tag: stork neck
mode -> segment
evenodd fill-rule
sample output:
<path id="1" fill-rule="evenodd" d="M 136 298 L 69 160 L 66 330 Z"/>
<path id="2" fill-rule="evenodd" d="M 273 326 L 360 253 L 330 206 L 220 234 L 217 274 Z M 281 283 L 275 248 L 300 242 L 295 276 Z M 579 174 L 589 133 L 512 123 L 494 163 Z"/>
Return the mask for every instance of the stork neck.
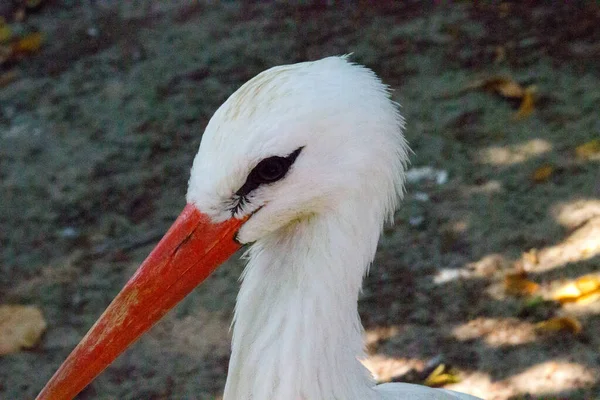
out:
<path id="1" fill-rule="evenodd" d="M 281 231 L 256 243 L 249 251 L 249 262 L 245 270 L 236 308 L 231 358 L 224 400 L 302 399 L 307 400 L 354 399 L 375 399 L 371 375 L 358 359 L 363 356 L 362 328 L 357 310 L 357 301 L 366 267 L 372 261 L 380 230 L 380 222 L 346 218 L 333 214 L 326 217 L 314 216 L 295 223 Z"/>

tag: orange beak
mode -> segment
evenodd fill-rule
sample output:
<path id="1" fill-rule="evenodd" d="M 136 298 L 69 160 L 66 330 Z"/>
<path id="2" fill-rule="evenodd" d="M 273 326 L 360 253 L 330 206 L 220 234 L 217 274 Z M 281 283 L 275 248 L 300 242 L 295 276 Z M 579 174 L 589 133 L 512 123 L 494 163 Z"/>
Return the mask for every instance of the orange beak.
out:
<path id="1" fill-rule="evenodd" d="M 199 212 L 195 206 L 188 204 L 169 230 L 106 310 L 64 362 L 38 396 L 38 400 L 71 400 L 109 365 L 119 355 L 198 285 L 206 279 L 215 269 L 232 255 L 241 246 L 235 240 L 236 233 L 245 220 L 231 219 L 221 223 L 215 224 L 210 221 L 209 217 Z"/>

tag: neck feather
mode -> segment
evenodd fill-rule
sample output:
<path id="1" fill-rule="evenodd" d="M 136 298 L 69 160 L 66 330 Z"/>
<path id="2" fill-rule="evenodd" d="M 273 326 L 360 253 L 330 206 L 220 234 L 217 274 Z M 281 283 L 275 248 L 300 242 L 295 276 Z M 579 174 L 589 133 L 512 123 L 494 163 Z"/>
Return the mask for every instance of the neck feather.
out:
<path id="1" fill-rule="evenodd" d="M 282 399 L 322 400 L 326 399 L 375 398 L 374 384 L 369 373 L 359 360 L 363 355 L 362 329 L 357 310 L 358 296 L 366 269 L 373 259 L 381 227 L 381 216 L 375 215 L 349 216 L 343 212 L 335 212 L 322 216 L 309 216 L 254 244 L 248 252 L 249 261 L 245 270 L 236 308 L 231 358 L 224 400 L 250 399 L 255 400 Z M 349 206 L 347 212 L 358 208 Z"/>

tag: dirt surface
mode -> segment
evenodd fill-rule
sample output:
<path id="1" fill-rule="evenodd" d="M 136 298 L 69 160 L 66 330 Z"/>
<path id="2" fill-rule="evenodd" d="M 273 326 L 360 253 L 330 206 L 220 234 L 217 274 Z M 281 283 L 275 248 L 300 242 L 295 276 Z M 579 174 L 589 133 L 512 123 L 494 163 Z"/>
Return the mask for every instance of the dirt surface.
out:
<path id="1" fill-rule="evenodd" d="M 353 60 L 370 66 L 391 86 L 406 118 L 413 168 L 429 167 L 446 172 L 448 179 L 412 181 L 394 227 L 386 229 L 359 306 L 366 331 L 369 358 L 365 362 L 383 382 L 392 378 L 421 383 L 430 365 L 442 362 L 455 368 L 460 382 L 445 386 L 490 399 L 600 399 L 600 300 L 562 305 L 550 300 L 552 291 L 563 282 L 600 271 L 600 163 L 597 155 L 577 156 L 577 147 L 600 137 L 600 8 L 592 2 L 536 5 L 532 2 L 497 2 L 488 6 L 465 3 L 423 6 L 420 1 L 334 6 L 269 4 L 240 6 L 233 3 L 208 5 L 187 1 L 98 1 L 93 4 L 54 0 L 20 24 L 43 31 L 45 42 L 39 53 L 4 68 L 18 71 L 18 78 L 0 88 L 0 304 L 29 304 L 41 307 L 49 328 L 36 347 L 0 358 L 0 399 L 32 399 L 143 259 L 183 207 L 189 170 L 204 128 L 213 112 L 240 84 L 270 66 L 353 52 Z M 229 350 L 228 329 L 243 264 L 235 259 L 222 268 L 120 358 L 80 395 L 80 399 L 218 399 L 225 382 Z M 515 118 L 519 103 L 485 90 L 468 90 L 476 81 L 490 77 L 509 77 L 525 87 L 535 86 L 535 106 L 530 116 Z M 505 276 L 522 270 L 540 287 L 533 296 L 516 296 L 505 292 Z M 582 323 L 581 333 L 542 333 L 535 324 L 555 316 L 572 316 Z"/>

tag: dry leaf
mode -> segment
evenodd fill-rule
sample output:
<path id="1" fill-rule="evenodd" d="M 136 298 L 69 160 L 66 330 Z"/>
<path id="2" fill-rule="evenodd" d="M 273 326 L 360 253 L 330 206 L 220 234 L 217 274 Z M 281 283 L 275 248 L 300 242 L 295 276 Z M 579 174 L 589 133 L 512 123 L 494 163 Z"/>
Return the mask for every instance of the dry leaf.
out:
<path id="1" fill-rule="evenodd" d="M 13 53 L 11 47 L 7 45 L 0 44 L 0 66 L 4 63 L 10 59 Z"/>
<path id="2" fill-rule="evenodd" d="M 600 156 L 600 139 L 595 139 L 588 142 L 577 147 L 575 151 L 577 157 L 583 159 L 589 159 Z"/>
<path id="3" fill-rule="evenodd" d="M 532 85 L 526 88 L 514 80 L 508 77 L 499 76 L 495 76 L 487 79 L 477 81 L 469 85 L 466 90 L 481 89 L 495 93 L 505 98 L 512 99 L 520 99 L 521 101 L 520 106 L 514 117 L 516 119 L 523 119 L 529 116 L 534 111 L 535 105 L 535 101 L 536 87 Z"/>
<path id="4" fill-rule="evenodd" d="M 535 293 L 539 290 L 539 285 L 536 283 L 527 279 L 526 278 L 526 274 L 522 272 L 505 275 L 504 281 L 505 293 L 518 296 L 531 295 Z"/>
<path id="5" fill-rule="evenodd" d="M 438 387 L 443 386 L 447 384 L 456 383 L 460 382 L 460 378 L 458 376 L 458 372 L 452 368 L 448 368 L 445 364 L 440 364 L 425 380 L 423 384 L 430 387 Z"/>
<path id="6" fill-rule="evenodd" d="M 37 8 L 42 5 L 42 4 L 44 0 L 25 0 L 25 7 L 29 9 L 33 9 Z"/>
<path id="7" fill-rule="evenodd" d="M 34 306 L 10 305 L 0 306 L 0 355 L 16 352 L 23 348 L 29 348 L 34 346 L 40 339 L 46 328 L 46 323 L 40 310 Z"/>
<path id="8" fill-rule="evenodd" d="M 554 300 L 556 300 L 562 303 L 574 302 L 581 303 L 588 303 L 596 300 L 600 298 L 600 276 L 590 275 L 586 275 L 564 285 L 555 291 L 553 295 Z"/>
<path id="9" fill-rule="evenodd" d="M 577 279 L 575 283 L 578 289 L 584 294 L 588 294 L 595 291 L 600 290 L 600 276 L 587 275 Z"/>
<path id="10" fill-rule="evenodd" d="M 517 82 L 507 77 L 492 77 L 474 84 L 474 88 L 480 87 L 481 88 L 488 91 L 494 92 L 506 98 L 522 98 L 525 94 L 525 89 Z"/>
<path id="11" fill-rule="evenodd" d="M 12 32 L 9 25 L 5 23 L 4 18 L 0 16 L 0 43 L 4 43 L 9 41 L 12 37 Z"/>
<path id="12" fill-rule="evenodd" d="M 541 333 L 549 333 L 566 332 L 574 334 L 579 334 L 582 330 L 582 326 L 579 320 L 573 317 L 555 317 L 550 319 L 540 322 L 535 325 L 536 330 Z"/>
<path id="13" fill-rule="evenodd" d="M 18 74 L 16 70 L 11 70 L 0 74 L 0 88 L 1 88 L 11 83 L 18 78 Z"/>
<path id="14" fill-rule="evenodd" d="M 37 52 L 41 47 L 43 41 L 43 37 L 42 33 L 38 32 L 34 32 L 27 35 L 19 39 L 12 44 L 12 49 L 15 54 L 29 54 Z"/>
<path id="15" fill-rule="evenodd" d="M 552 175 L 555 169 L 552 165 L 545 165 L 538 168 L 533 172 L 532 176 L 532 180 L 536 183 L 542 183 L 548 181 L 549 179 Z"/>
<path id="16" fill-rule="evenodd" d="M 496 63 L 500 63 L 506 60 L 506 48 L 503 46 L 497 46 L 495 49 L 494 54 L 495 52 L 494 62 Z"/>
<path id="17" fill-rule="evenodd" d="M 576 300 L 576 304 L 584 305 L 596 302 L 600 300 L 600 291 L 596 291 L 586 295 L 583 295 Z"/>
<path id="18" fill-rule="evenodd" d="M 516 119 L 523 119 L 529 116 L 533 113 L 535 105 L 535 100 L 536 86 L 530 86 L 525 89 L 520 106 L 515 116 Z"/>
<path id="19" fill-rule="evenodd" d="M 581 293 L 577 287 L 574 282 L 572 282 L 560 288 L 553 294 L 553 298 L 558 301 L 562 303 L 573 302 L 577 300 L 581 295 Z"/>
<path id="20" fill-rule="evenodd" d="M 524 253 L 523 254 L 523 260 L 527 263 L 531 265 L 537 265 L 539 262 L 539 257 L 537 248 L 533 248 L 528 251 Z"/>

